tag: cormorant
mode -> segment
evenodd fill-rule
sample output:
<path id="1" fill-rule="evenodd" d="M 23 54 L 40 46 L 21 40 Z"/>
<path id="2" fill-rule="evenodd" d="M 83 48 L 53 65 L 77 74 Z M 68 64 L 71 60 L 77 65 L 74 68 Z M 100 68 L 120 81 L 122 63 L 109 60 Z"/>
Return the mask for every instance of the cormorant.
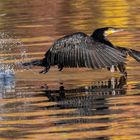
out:
<path id="1" fill-rule="evenodd" d="M 106 69 L 113 71 L 118 69 L 121 73 L 126 74 L 125 65 L 125 61 L 128 54 L 138 61 L 140 62 L 140 52 L 134 50 L 121 47 L 117 46 L 114 46 L 107 38 L 107 36 L 113 33 L 117 32 L 122 31 L 122 29 L 110 27 L 103 27 L 105 28 L 100 28 L 95 30 L 92 34 L 93 35 L 89 36 L 86 34 L 82 32 L 77 32 L 70 35 L 65 36 L 55 41 L 51 48 L 46 52 L 45 57 L 41 60 L 35 60 L 30 62 L 26 62 L 22 64 L 25 66 L 31 65 L 42 66 L 46 68 L 39 73 L 47 73 L 49 70 L 51 66 L 57 65 L 59 70 L 61 71 L 64 67 L 70 67 L 68 68 L 75 67 L 86 67 L 94 69 L 108 68 Z"/>

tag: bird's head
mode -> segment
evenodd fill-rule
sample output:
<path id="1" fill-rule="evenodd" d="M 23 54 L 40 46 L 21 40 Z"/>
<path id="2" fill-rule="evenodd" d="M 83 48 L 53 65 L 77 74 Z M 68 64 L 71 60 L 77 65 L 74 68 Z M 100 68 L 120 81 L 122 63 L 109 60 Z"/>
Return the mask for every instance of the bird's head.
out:
<path id="1" fill-rule="evenodd" d="M 107 37 L 107 36 L 117 32 L 123 31 L 123 29 L 111 27 L 105 27 L 103 28 L 99 28 L 94 31 L 92 35 L 93 38 L 98 39 L 99 39 L 99 40 L 104 38 Z"/>

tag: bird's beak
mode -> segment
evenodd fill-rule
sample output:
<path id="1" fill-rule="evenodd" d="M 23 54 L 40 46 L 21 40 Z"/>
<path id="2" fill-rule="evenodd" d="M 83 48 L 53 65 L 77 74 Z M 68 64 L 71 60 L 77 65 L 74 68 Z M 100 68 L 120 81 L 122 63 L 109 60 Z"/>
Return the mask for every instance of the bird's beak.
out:
<path id="1" fill-rule="evenodd" d="M 111 34 L 124 31 L 124 29 L 118 28 L 112 28 L 114 29 L 109 29 L 106 31 L 105 32 L 105 36 L 107 36 Z"/>
<path id="2" fill-rule="evenodd" d="M 124 31 L 124 29 L 118 28 L 117 28 L 113 30 L 113 33 L 120 32 Z"/>

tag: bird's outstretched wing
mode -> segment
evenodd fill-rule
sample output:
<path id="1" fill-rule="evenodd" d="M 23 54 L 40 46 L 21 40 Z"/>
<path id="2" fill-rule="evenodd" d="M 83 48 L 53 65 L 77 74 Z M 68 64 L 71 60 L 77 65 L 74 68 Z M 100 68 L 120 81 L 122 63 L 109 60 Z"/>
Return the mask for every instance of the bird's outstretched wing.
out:
<path id="1" fill-rule="evenodd" d="M 50 62 L 52 64 L 58 65 L 62 65 L 64 67 L 86 67 L 96 69 L 110 67 L 113 65 L 115 65 L 115 66 L 121 63 L 121 64 L 125 62 L 124 54 L 119 51 L 116 49 L 101 43 L 94 40 L 92 38 L 85 34 L 80 32 L 81 33 L 75 33 L 71 35 L 63 37 L 55 42 L 52 48 L 50 48 L 49 52 L 51 57 Z"/>

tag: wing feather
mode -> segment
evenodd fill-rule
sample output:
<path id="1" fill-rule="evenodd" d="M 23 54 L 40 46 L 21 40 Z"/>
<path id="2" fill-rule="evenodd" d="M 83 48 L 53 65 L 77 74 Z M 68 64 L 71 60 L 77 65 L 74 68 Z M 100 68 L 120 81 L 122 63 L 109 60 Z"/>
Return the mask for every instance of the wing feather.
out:
<path id="1" fill-rule="evenodd" d="M 110 58 L 104 53 L 106 52 L 102 53 L 100 51 L 100 55 L 101 59 L 103 59 L 106 66 L 109 67 L 112 63 L 110 62 L 112 62 Z"/>
<path id="2" fill-rule="evenodd" d="M 111 67 L 112 65 L 116 66 L 125 62 L 124 54 L 119 51 L 116 49 L 102 43 L 98 42 L 94 40 L 90 37 L 83 33 L 77 33 L 67 36 L 64 37 L 56 41 L 52 48 L 50 49 L 51 55 L 51 61 L 52 65 L 56 63 L 57 63 L 57 65 L 61 64 L 62 65 L 65 67 L 86 67 L 96 69 L 100 68 Z"/>
<path id="3" fill-rule="evenodd" d="M 91 68 L 95 69 L 96 67 L 94 63 L 94 59 L 92 59 L 92 54 L 89 50 L 89 56 L 88 56 L 91 63 Z"/>
<path id="4" fill-rule="evenodd" d="M 97 61 L 99 68 L 104 68 L 104 66 L 101 60 L 100 61 L 99 52 L 96 50 L 95 49 L 94 53 L 97 60 Z"/>
<path id="5" fill-rule="evenodd" d="M 91 62 L 89 58 L 89 51 L 85 51 L 87 59 L 88 60 L 84 60 L 88 62 L 87 63 L 88 68 L 91 68 Z"/>
<path id="6" fill-rule="evenodd" d="M 101 68 L 100 67 L 100 65 L 98 63 L 98 59 L 97 59 L 95 51 L 92 51 L 94 52 L 90 52 L 92 53 L 92 57 L 94 61 L 94 65 L 95 64 L 97 69 Z"/>

